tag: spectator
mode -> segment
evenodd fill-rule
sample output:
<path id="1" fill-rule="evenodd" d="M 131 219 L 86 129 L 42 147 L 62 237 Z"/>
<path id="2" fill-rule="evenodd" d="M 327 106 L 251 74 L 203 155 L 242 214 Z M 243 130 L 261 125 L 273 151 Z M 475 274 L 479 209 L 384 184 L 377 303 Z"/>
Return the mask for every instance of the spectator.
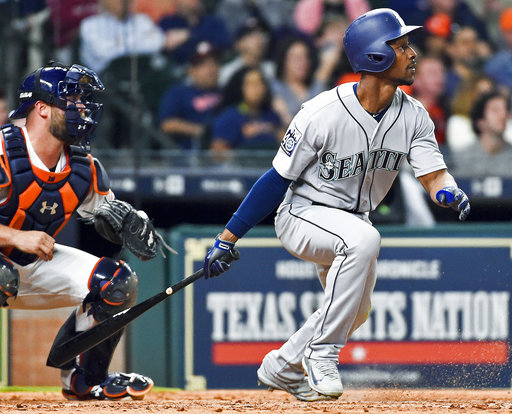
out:
<path id="1" fill-rule="evenodd" d="M 509 99 L 495 90 L 478 97 L 471 111 L 471 120 L 473 129 L 479 140 L 454 156 L 454 175 L 459 176 L 484 176 L 495 175 L 512 177 L 511 165 L 512 159 L 512 145 L 505 141 L 504 135 L 509 115 L 510 107 Z"/>
<path id="2" fill-rule="evenodd" d="M 422 51 L 426 54 L 433 55 L 442 50 L 446 41 L 446 32 L 452 33 L 457 32 L 464 27 L 471 27 L 477 34 L 478 38 L 485 42 L 489 42 L 489 38 L 485 23 L 473 10 L 467 3 L 467 0 L 411 0 L 407 1 L 399 0 L 389 0 L 389 5 L 384 7 L 389 7 L 395 10 L 407 21 L 414 25 L 423 25 L 425 29 L 415 40 Z"/>
<path id="3" fill-rule="evenodd" d="M 312 39 L 320 61 L 320 66 L 325 73 L 319 77 L 325 76 L 326 81 L 326 85 L 336 84 L 341 75 L 345 74 L 354 75 L 348 61 L 342 52 L 343 44 L 340 40 L 340 34 L 345 32 L 350 22 L 358 16 L 370 10 L 367 0 L 300 0 L 297 5 L 294 15 L 298 29 Z M 332 76 L 336 73 L 335 77 Z"/>
<path id="4" fill-rule="evenodd" d="M 217 85 L 219 65 L 216 52 L 209 43 L 202 42 L 197 47 L 195 54 L 191 57 L 188 68 L 188 78 L 184 81 L 170 87 L 165 93 L 160 106 L 160 129 L 170 135 L 176 144 L 183 149 L 197 148 L 202 146 L 200 140 L 208 135 L 208 130 L 221 100 L 221 92 Z"/>
<path id="5" fill-rule="evenodd" d="M 273 35 L 279 36 L 283 32 L 287 32 L 294 29 L 291 17 L 295 6 L 296 0 L 219 0 L 216 11 L 217 16 L 225 22 L 231 34 L 235 35 L 237 32 L 245 23 L 249 18 L 253 17 L 265 22 L 268 26 Z"/>
<path id="6" fill-rule="evenodd" d="M 238 31 L 236 36 L 235 47 L 237 55 L 230 61 L 221 67 L 219 75 L 219 84 L 222 88 L 227 84 L 232 75 L 244 66 L 260 66 L 267 79 L 270 80 L 274 78 L 275 74 L 275 66 L 273 62 L 268 60 L 264 60 L 267 52 L 268 44 L 268 32 L 263 22 L 255 18 L 251 17 L 247 21 Z"/>
<path id="7" fill-rule="evenodd" d="M 317 58 L 315 49 L 302 37 L 290 37 L 285 39 L 278 45 L 276 59 L 276 78 L 272 83 L 273 105 L 275 110 L 280 114 L 283 124 L 288 124 L 304 102 L 321 92 L 327 89 L 329 80 L 339 57 L 339 49 L 333 48 L 323 53 L 320 63 L 317 68 Z"/>
<path id="8" fill-rule="evenodd" d="M 213 128 L 211 149 L 216 153 L 218 158 L 222 159 L 226 157 L 226 152 L 232 149 L 277 149 L 284 132 L 279 116 L 271 107 L 271 97 L 270 88 L 261 69 L 257 67 L 244 67 L 234 74 L 224 91 L 223 98 L 224 109 L 215 120 Z"/>
<path id="9" fill-rule="evenodd" d="M 76 42 L 80 24 L 82 20 L 90 16 L 97 14 L 99 10 L 98 0 L 45 0 L 50 10 L 50 17 L 52 24 L 54 43 L 56 49 L 53 56 L 60 62 L 65 64 L 69 64 L 76 59 L 75 53 L 78 48 Z"/>
<path id="10" fill-rule="evenodd" d="M 137 13 L 143 13 L 149 16 L 156 24 L 166 15 L 174 13 L 176 9 L 175 4 L 175 0 L 135 0 L 134 7 L 134 11 Z"/>
<path id="11" fill-rule="evenodd" d="M 353 20 L 360 15 L 370 10 L 370 6 L 367 0 L 299 0 L 294 11 L 294 17 L 297 28 L 303 32 L 312 35 L 321 30 L 322 25 L 329 21 L 348 18 L 349 22 Z M 345 27 L 341 33 L 344 32 Z"/>
<path id="12" fill-rule="evenodd" d="M 350 68 L 349 62 L 341 59 L 343 55 L 343 42 L 340 42 L 340 34 L 345 32 L 351 20 L 350 20 L 343 14 L 332 13 L 326 12 L 323 17 L 323 21 L 321 25 L 314 35 L 313 41 L 320 61 L 320 65 L 316 77 L 321 79 L 325 79 L 326 86 L 334 85 L 340 72 L 345 71 Z M 356 0 L 355 3 L 360 3 L 359 0 Z M 336 77 L 333 76 L 336 71 Z"/>
<path id="13" fill-rule="evenodd" d="M 420 46 L 423 50 L 425 55 L 435 56 L 441 59 L 445 60 L 447 56 L 447 49 L 452 33 L 452 23 L 451 18 L 448 14 L 438 13 L 429 17 L 425 22 L 424 27 L 423 40 Z"/>
<path id="14" fill-rule="evenodd" d="M 429 0 L 430 6 L 425 17 L 424 22 L 432 15 L 439 13 L 447 14 L 451 19 L 454 26 L 453 30 L 467 26 L 472 27 L 476 32 L 479 38 L 487 42 L 489 39 L 485 24 L 482 19 L 479 18 L 468 5 L 465 1 L 459 0 Z"/>
<path id="15" fill-rule="evenodd" d="M 454 153 L 466 148 L 477 140 L 476 134 L 474 132 L 471 125 L 470 112 L 466 113 L 465 110 L 461 110 L 456 106 L 454 106 L 454 112 L 448 118 L 446 130 L 446 141 L 450 152 Z M 456 101 L 461 103 L 464 108 L 468 107 L 471 108 L 478 97 L 495 89 L 495 85 L 490 78 L 483 75 L 479 75 L 475 79 L 474 83 L 467 84 L 467 89 L 464 90 L 464 94 L 460 93 L 460 98 Z"/>
<path id="16" fill-rule="evenodd" d="M 396 11 L 402 18 L 405 21 L 412 25 L 423 25 L 426 19 L 426 15 L 430 9 L 430 5 L 429 0 L 410 0 L 406 1 L 400 0 L 372 0 L 371 2 L 373 8 L 380 7 L 388 7 Z M 375 5 L 376 1 L 381 4 Z"/>
<path id="17" fill-rule="evenodd" d="M 446 148 L 446 134 L 447 111 L 444 105 L 443 95 L 445 83 L 445 67 L 443 63 L 439 58 L 435 57 L 424 56 L 417 63 L 415 79 L 413 86 L 413 96 L 421 102 L 429 114 L 435 126 L 435 135 L 439 146 L 442 151 Z"/>
<path id="18" fill-rule="evenodd" d="M 486 27 L 487 33 L 489 37 L 488 42 L 494 46 L 500 45 L 501 37 L 499 25 L 497 23 L 504 8 L 512 6 L 512 1 L 508 0 L 464 0 Z"/>
<path id="19" fill-rule="evenodd" d="M 472 99 L 468 97 L 474 89 L 475 84 L 479 78 L 485 58 L 489 55 L 490 51 L 489 47 L 479 39 L 477 32 L 471 27 L 467 26 L 461 28 L 458 32 L 454 33 L 452 40 L 448 47 L 448 51 L 451 62 L 451 66 L 447 74 L 446 85 L 446 95 L 450 102 L 452 112 L 465 115 L 469 115 Z"/>
<path id="20" fill-rule="evenodd" d="M 4 91 L 0 89 L 0 126 L 7 123 L 8 122 L 9 114 L 7 99 L 6 95 Z"/>
<path id="21" fill-rule="evenodd" d="M 147 15 L 133 13 L 133 0 L 101 0 L 102 13 L 84 19 L 80 25 L 81 50 L 80 48 L 81 61 L 87 66 L 98 72 L 102 72 L 114 59 L 132 54 L 152 54 L 158 52 L 167 46 L 166 35 L 152 21 Z"/>
<path id="22" fill-rule="evenodd" d="M 165 16 L 160 20 L 159 25 L 167 34 L 169 41 L 169 53 L 176 63 L 187 62 L 195 51 L 198 44 L 204 41 L 209 42 L 214 48 L 220 52 L 224 51 L 231 46 L 231 37 L 223 20 L 213 15 L 204 13 L 203 5 L 200 0 L 176 0 L 176 12 L 172 14 Z"/>
<path id="23" fill-rule="evenodd" d="M 507 8 L 501 13 L 499 20 L 499 25 L 504 43 L 504 47 L 491 57 L 486 63 L 485 68 L 486 73 L 500 86 L 506 88 L 508 92 L 512 91 L 512 8 Z"/>

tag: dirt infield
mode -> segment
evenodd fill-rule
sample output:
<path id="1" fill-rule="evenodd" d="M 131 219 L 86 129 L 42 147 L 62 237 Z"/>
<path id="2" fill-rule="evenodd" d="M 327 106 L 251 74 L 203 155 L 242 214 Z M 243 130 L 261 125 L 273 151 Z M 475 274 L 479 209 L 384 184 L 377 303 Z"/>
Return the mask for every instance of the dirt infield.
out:
<path id="1" fill-rule="evenodd" d="M 167 392 L 157 391 L 151 393 L 142 401 L 125 400 L 121 401 L 98 401 L 78 402 L 66 401 L 57 392 L 10 392 L 0 393 L 0 413 L 34 413 L 38 414 L 51 413 L 67 414 L 88 413 L 100 414 L 171 413 L 179 412 L 188 414 L 209 413 L 223 413 L 227 414 L 242 413 L 369 413 L 434 413 L 438 414 L 449 413 L 512 413 L 512 395 L 510 390 L 387 390 L 347 390 L 341 398 L 335 401 L 311 403 L 303 403 L 283 392 L 276 391 L 272 392 L 253 390 L 215 390 L 190 392 L 186 391 Z"/>

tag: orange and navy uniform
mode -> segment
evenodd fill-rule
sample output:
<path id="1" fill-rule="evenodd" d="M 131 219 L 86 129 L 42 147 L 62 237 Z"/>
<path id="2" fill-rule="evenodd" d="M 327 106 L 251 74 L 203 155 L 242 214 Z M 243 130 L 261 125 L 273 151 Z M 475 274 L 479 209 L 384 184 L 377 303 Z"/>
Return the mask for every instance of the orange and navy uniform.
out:
<path id="1" fill-rule="evenodd" d="M 100 194 L 109 194 L 109 184 L 107 175 L 100 163 L 80 147 L 76 146 L 70 146 L 66 148 L 66 166 L 62 172 L 49 172 L 36 167 L 31 163 L 28 153 L 25 136 L 22 129 L 11 124 L 3 126 L 1 130 L 3 135 L 3 154 L 0 158 L 0 188 L 5 188 L 9 190 L 8 198 L 0 204 L 0 223 L 16 229 L 44 231 L 53 237 L 63 228 L 73 213 L 89 194 L 91 189 Z M 2 248 L 3 254 L 21 265 L 25 265 L 36 260 L 37 256 L 26 253 L 12 247 Z"/>

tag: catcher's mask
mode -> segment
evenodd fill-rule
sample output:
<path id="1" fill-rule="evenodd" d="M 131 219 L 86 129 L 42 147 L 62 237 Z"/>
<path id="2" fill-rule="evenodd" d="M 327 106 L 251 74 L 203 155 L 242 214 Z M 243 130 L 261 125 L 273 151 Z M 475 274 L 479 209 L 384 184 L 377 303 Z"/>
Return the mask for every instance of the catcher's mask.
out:
<path id="1" fill-rule="evenodd" d="M 11 113 L 10 118 L 13 119 L 26 117 L 31 107 L 39 100 L 58 107 L 65 111 L 66 127 L 68 133 L 74 140 L 73 144 L 78 144 L 87 149 L 93 133 L 101 118 L 103 105 L 93 101 L 93 93 L 105 89 L 97 74 L 88 68 L 75 64 L 71 66 L 60 65 L 50 61 L 49 65 L 38 69 L 27 76 L 18 89 L 18 96 L 20 103 L 17 109 Z"/>

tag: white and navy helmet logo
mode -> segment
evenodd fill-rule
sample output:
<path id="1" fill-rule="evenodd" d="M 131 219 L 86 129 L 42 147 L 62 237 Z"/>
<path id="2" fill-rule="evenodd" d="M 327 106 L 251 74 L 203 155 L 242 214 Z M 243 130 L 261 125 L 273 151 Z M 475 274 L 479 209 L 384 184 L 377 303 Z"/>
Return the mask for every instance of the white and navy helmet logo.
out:
<path id="1" fill-rule="evenodd" d="M 291 126 L 287 131 L 281 143 L 281 149 L 289 156 L 291 156 L 297 144 L 302 137 L 302 133 L 296 129 Z"/>

